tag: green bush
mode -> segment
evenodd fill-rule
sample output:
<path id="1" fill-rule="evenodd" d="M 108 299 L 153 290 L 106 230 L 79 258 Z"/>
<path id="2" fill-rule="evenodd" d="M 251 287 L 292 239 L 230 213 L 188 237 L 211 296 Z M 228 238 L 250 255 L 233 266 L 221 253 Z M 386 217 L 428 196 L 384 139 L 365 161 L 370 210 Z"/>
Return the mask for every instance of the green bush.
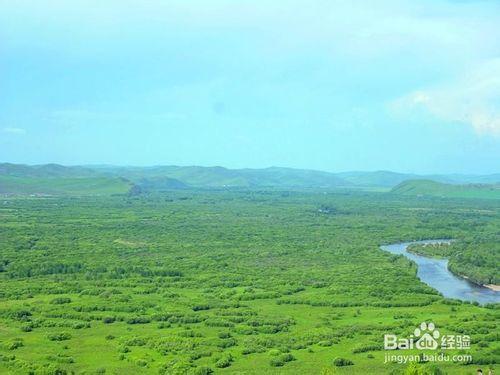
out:
<path id="1" fill-rule="evenodd" d="M 213 374 L 214 371 L 209 367 L 205 366 L 201 366 L 203 367 L 198 367 L 193 371 L 193 375 L 209 375 Z"/>
<path id="2" fill-rule="evenodd" d="M 339 357 L 334 359 L 333 364 L 338 367 L 349 366 L 354 364 L 351 360 Z"/>
<path id="3" fill-rule="evenodd" d="M 56 333 L 50 334 L 46 337 L 50 340 L 53 341 L 62 341 L 71 339 L 72 336 L 68 333 L 64 332 L 60 333 Z"/>
<path id="4" fill-rule="evenodd" d="M 228 354 L 224 356 L 216 361 L 215 366 L 218 368 L 225 368 L 230 367 L 234 359 L 231 354 Z"/>
<path id="5" fill-rule="evenodd" d="M 103 317 L 102 321 L 104 322 L 102 323 L 109 324 L 114 323 L 116 319 L 114 316 L 105 316 L 107 317 Z"/>
<path id="6" fill-rule="evenodd" d="M 49 303 L 54 304 L 56 304 L 57 305 L 71 303 L 71 299 L 67 297 L 59 297 L 54 299 Z"/>

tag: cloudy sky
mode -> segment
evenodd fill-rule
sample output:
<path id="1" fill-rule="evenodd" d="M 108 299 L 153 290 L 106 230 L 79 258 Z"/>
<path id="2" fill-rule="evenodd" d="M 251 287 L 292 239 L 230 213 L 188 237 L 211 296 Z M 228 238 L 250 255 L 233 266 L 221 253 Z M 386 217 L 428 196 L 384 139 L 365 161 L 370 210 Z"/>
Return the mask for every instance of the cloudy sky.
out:
<path id="1" fill-rule="evenodd" d="M 433 0 L 411 1 L 262 0 L 132 0 L 32 0 L 0 0 L 0 162 L 84 164 L 156 165 L 164 164 L 248 167 L 286 166 L 334 171 L 386 169 L 422 173 L 500 173 L 500 1 Z"/>

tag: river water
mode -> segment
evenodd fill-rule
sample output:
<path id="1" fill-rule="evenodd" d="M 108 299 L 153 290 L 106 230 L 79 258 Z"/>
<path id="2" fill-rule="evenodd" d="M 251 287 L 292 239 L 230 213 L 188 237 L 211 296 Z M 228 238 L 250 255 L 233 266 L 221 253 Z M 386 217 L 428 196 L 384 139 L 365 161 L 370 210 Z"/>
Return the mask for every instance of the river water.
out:
<path id="1" fill-rule="evenodd" d="M 448 260 L 421 256 L 407 252 L 407 247 L 412 244 L 439 243 L 449 243 L 451 240 L 427 240 L 423 241 L 419 241 L 393 244 L 381 246 L 381 249 L 396 254 L 401 254 L 413 261 L 417 264 L 418 268 L 417 275 L 421 281 L 432 287 L 442 293 L 444 297 L 470 301 L 476 301 L 482 304 L 491 303 L 500 303 L 500 292 L 496 292 L 490 289 L 473 283 L 450 272 L 447 267 Z"/>

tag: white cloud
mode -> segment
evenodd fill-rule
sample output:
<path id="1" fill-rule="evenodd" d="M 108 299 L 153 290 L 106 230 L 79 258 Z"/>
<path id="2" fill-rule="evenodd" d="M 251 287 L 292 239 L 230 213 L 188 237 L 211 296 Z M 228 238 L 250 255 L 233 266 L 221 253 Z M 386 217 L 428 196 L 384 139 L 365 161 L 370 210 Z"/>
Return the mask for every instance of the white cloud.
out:
<path id="1" fill-rule="evenodd" d="M 393 108 L 400 114 L 406 115 L 417 109 L 424 109 L 436 117 L 444 121 L 464 123 L 473 127 L 478 134 L 500 136 L 500 58 L 488 60 L 476 65 L 453 82 L 442 85 L 415 91 L 391 103 Z"/>
<path id="2" fill-rule="evenodd" d="M 23 135 L 27 133 L 25 129 L 16 127 L 6 127 L 1 130 L 6 133 L 19 135 Z"/>

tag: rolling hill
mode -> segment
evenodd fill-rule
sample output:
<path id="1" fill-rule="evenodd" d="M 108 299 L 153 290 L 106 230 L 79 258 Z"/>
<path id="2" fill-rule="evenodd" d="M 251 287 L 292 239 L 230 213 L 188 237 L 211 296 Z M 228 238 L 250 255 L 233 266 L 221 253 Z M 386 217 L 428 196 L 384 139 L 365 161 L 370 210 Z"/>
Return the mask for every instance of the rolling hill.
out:
<path id="1" fill-rule="evenodd" d="M 450 174 L 442 175 L 443 174 L 425 175 L 411 174 L 388 171 L 377 171 L 371 172 L 356 171 L 352 172 L 347 172 L 337 173 L 336 175 L 345 180 L 357 186 L 363 186 L 386 187 L 391 188 L 407 180 L 420 180 L 425 179 L 447 184 L 500 184 L 500 174 L 480 175 Z"/>
<path id="2" fill-rule="evenodd" d="M 473 184 L 459 185 L 447 184 L 429 180 L 409 180 L 401 183 L 391 190 L 392 194 L 419 196 L 432 196 L 448 198 L 472 198 L 495 199 L 500 199 L 500 185 L 496 184 Z"/>
<path id="3" fill-rule="evenodd" d="M 81 166 L 64 166 L 57 164 L 53 164 L 35 165 L 31 166 L 22 164 L 0 163 L 0 176 L 23 177 L 39 177 L 37 178 L 60 177 L 76 178 L 87 177 L 94 177 L 99 174 L 95 171 Z"/>
<path id="4" fill-rule="evenodd" d="M 222 167 L 180 166 L 129 167 L 125 166 L 64 166 L 56 164 L 36 165 L 32 166 L 19 164 L 0 163 L 0 193 L 37 194 L 108 194 L 127 192 L 134 185 L 133 193 L 161 191 L 176 189 L 201 188 L 311 188 L 334 189 L 338 188 L 357 189 L 375 189 L 388 192 L 392 187 L 394 193 L 401 194 L 422 195 L 487 197 L 496 196 L 498 189 L 494 187 L 500 185 L 500 174 L 486 175 L 428 175 L 424 176 L 387 171 L 334 173 L 321 171 L 276 167 L 257 169 L 230 169 Z"/>
<path id="5" fill-rule="evenodd" d="M 218 187 L 261 187 L 306 188 L 311 187 L 328 188 L 353 185 L 332 173 L 319 171 L 274 167 L 262 169 L 229 169 L 222 167 L 176 166 L 138 167 L 110 167 L 94 167 L 98 171 L 110 176 L 120 176 L 128 179 L 136 183 L 140 181 L 162 178 L 168 178 L 177 180 L 191 187 L 213 188 Z"/>
<path id="6" fill-rule="evenodd" d="M 78 178 L 64 177 L 24 177 L 0 176 L 0 194 L 23 194 L 52 195 L 98 195 L 121 194 L 127 193 L 133 185 L 130 182 L 121 178 L 97 177 L 82 177 Z"/>
<path id="7" fill-rule="evenodd" d="M 98 195 L 121 194 L 126 193 L 132 188 L 132 183 L 124 178 L 106 176 L 94 170 L 78 166 L 64 166 L 56 164 L 37 165 L 31 166 L 18 164 L 2 163 L 0 166 L 0 194 L 19 194 L 24 195 L 28 194 L 47 195 Z"/>

